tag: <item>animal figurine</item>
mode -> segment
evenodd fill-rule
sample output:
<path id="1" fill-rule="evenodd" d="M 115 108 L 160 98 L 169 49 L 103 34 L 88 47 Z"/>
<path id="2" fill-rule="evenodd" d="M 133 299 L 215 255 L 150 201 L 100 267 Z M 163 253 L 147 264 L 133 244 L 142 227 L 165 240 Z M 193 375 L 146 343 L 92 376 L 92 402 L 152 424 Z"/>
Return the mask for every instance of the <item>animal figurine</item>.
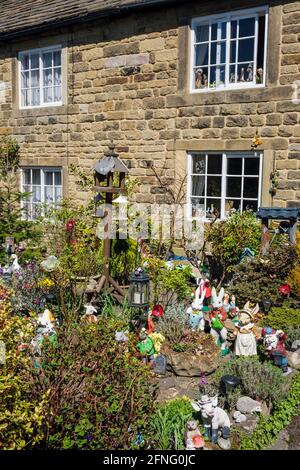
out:
<path id="1" fill-rule="evenodd" d="M 187 422 L 185 430 L 185 438 L 186 450 L 198 450 L 198 449 L 202 450 L 204 447 L 204 440 L 199 429 L 197 422 L 195 420 L 191 420 Z"/>
<path id="2" fill-rule="evenodd" d="M 264 327 L 262 330 L 262 337 L 266 355 L 271 359 L 272 359 L 274 364 L 280 366 L 283 372 L 284 373 L 288 372 L 288 369 L 286 356 L 285 341 L 287 339 L 287 335 L 281 330 L 275 330 L 270 327 Z"/>
<path id="3" fill-rule="evenodd" d="M 245 68 L 243 67 L 241 67 L 241 70 L 240 81 L 244 82 L 245 80 Z"/>
<path id="4" fill-rule="evenodd" d="M 97 321 L 97 317 L 95 314 L 97 313 L 97 309 L 91 304 L 85 304 L 84 306 L 86 310 L 85 313 L 82 317 L 82 321 L 85 321 L 89 323 L 96 323 Z"/>
<path id="5" fill-rule="evenodd" d="M 253 330 L 255 325 L 254 326 L 253 315 L 245 310 L 239 311 L 239 321 L 236 326 L 236 338 L 234 347 L 234 351 L 236 356 L 252 356 L 257 355 L 257 346 L 256 337 Z"/>
<path id="6" fill-rule="evenodd" d="M 200 400 L 192 403 L 193 408 L 197 411 L 200 411 L 202 420 L 204 425 L 205 433 L 205 437 L 209 438 L 213 444 L 217 443 L 224 449 L 229 449 L 231 446 L 229 439 L 230 429 L 231 424 L 229 418 L 227 414 L 222 408 L 218 407 L 218 396 L 210 397 L 206 395 L 202 395 Z"/>
<path id="7" fill-rule="evenodd" d="M 253 69 L 252 64 L 249 64 L 247 68 L 247 70 L 248 76 L 247 81 L 253 81 Z"/>
<path id="8" fill-rule="evenodd" d="M 203 332 L 205 323 L 203 316 L 202 310 L 207 290 L 204 283 L 201 284 L 201 280 L 196 290 L 194 295 L 194 299 L 192 304 L 187 310 L 189 317 L 189 323 L 192 329 L 192 330 L 201 329 Z"/>
<path id="9" fill-rule="evenodd" d="M 215 288 L 216 287 L 213 287 L 211 293 L 212 291 L 212 304 L 213 308 L 219 308 L 223 307 L 223 303 L 224 295 L 225 293 L 224 288 L 221 288 L 218 294 Z"/>
<path id="10" fill-rule="evenodd" d="M 46 308 L 42 314 L 38 314 L 38 325 L 40 330 L 42 330 L 42 333 L 49 334 L 55 332 L 54 326 L 54 322 L 55 320 L 50 310 Z"/>
<path id="11" fill-rule="evenodd" d="M 198 88 L 202 88 L 205 86 L 207 86 L 207 77 L 204 73 L 203 69 L 201 68 L 197 70 L 195 76 L 195 87 Z"/>
<path id="12" fill-rule="evenodd" d="M 221 347 L 221 355 L 224 356 L 229 353 L 227 341 L 227 330 L 224 324 L 227 318 L 227 314 L 222 307 L 220 309 L 216 308 L 213 309 L 210 315 L 210 324 L 211 328 L 210 333 L 214 338 L 217 345 Z"/>
<path id="13" fill-rule="evenodd" d="M 14 274 L 20 271 L 21 267 L 18 262 L 18 258 L 16 254 L 12 254 L 11 257 L 11 258 L 13 261 L 11 268 L 12 275 L 13 274 Z"/>

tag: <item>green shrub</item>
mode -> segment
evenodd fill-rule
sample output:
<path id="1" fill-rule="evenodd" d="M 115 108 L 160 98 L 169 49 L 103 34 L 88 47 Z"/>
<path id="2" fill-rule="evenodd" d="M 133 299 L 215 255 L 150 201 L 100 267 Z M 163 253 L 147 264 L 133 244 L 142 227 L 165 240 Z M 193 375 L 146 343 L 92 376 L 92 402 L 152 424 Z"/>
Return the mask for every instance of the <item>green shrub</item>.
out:
<path id="1" fill-rule="evenodd" d="M 177 304 L 168 307 L 165 311 L 163 316 L 159 320 L 156 327 L 157 332 L 161 333 L 166 339 L 169 343 L 177 348 L 184 338 L 187 328 L 187 320 L 188 318 L 185 305 L 183 304 Z"/>
<path id="2" fill-rule="evenodd" d="M 118 239 L 113 241 L 112 246 L 112 251 L 110 264 L 111 268 L 111 273 L 112 277 L 118 281 L 122 285 L 128 284 L 130 275 L 138 265 L 139 257 L 138 249 L 138 245 L 136 241 L 131 239 Z"/>
<path id="3" fill-rule="evenodd" d="M 300 340 L 300 327 L 296 328 L 289 326 L 286 330 L 287 335 L 287 339 L 285 342 L 285 343 L 288 349 L 289 348 L 291 347 L 293 342 L 297 340 Z"/>
<path id="4" fill-rule="evenodd" d="M 214 379 L 218 384 L 222 375 L 233 375 L 237 377 L 241 380 L 240 390 L 241 396 L 244 395 L 269 403 L 273 403 L 281 401 L 286 395 L 287 391 L 287 387 L 285 379 L 280 368 L 273 365 L 271 362 L 267 361 L 261 363 L 258 358 L 240 357 L 231 360 L 215 373 Z"/>
<path id="5" fill-rule="evenodd" d="M 245 211 L 242 213 L 236 212 L 226 219 L 214 224 L 212 224 L 207 233 L 207 240 L 211 245 L 211 251 L 219 263 L 222 268 L 221 276 L 219 280 L 221 284 L 227 273 L 231 272 L 233 268 L 239 261 L 243 251 L 246 247 L 252 249 L 256 254 L 259 252 L 261 233 L 260 224 L 254 215 L 252 211 Z"/>
<path id="6" fill-rule="evenodd" d="M 238 303 L 241 306 L 248 301 L 255 302 L 260 302 L 264 299 L 269 299 L 275 304 L 281 304 L 283 300 L 282 296 L 279 292 L 279 288 L 281 284 L 285 284 L 285 280 L 293 266 L 295 261 L 295 251 L 293 246 L 289 243 L 284 243 L 282 240 L 282 243 L 271 247 L 267 256 L 263 257 L 258 256 L 253 258 L 249 258 L 234 267 L 234 276 L 232 281 L 232 285 L 229 289 L 230 293 L 235 295 Z"/>
<path id="7" fill-rule="evenodd" d="M 300 324 L 300 309 L 291 308 L 288 304 L 285 304 L 281 307 L 273 307 L 268 314 L 261 323 L 262 324 L 269 326 L 275 329 L 280 329 L 286 332 L 288 328 L 298 328 Z"/>
<path id="8" fill-rule="evenodd" d="M 35 397 L 46 390 L 50 390 L 49 401 L 45 411 L 48 417 L 47 424 L 47 439 L 43 441 L 42 448 L 53 449 L 130 449 L 133 444 L 134 433 L 140 426 L 143 433 L 153 408 L 154 389 L 151 383 L 151 373 L 149 368 L 136 358 L 136 336 L 131 334 L 128 342 L 124 343 L 115 340 L 115 332 L 126 328 L 126 323 L 118 321 L 109 321 L 105 318 L 94 325 L 76 325 L 58 330 L 56 345 L 46 344 L 43 350 L 43 374 L 32 373 L 27 380 Z"/>
<path id="9" fill-rule="evenodd" d="M 270 446 L 275 440 L 279 433 L 291 422 L 292 418 L 299 414 L 300 392 L 300 375 L 298 372 L 293 378 L 291 387 L 289 391 L 288 396 L 284 401 L 276 405 L 272 414 L 268 419 L 264 419 L 262 416 L 259 424 L 250 437 L 245 436 L 241 439 L 240 448 L 243 450 L 263 450 Z"/>
<path id="10" fill-rule="evenodd" d="M 154 438 L 154 448 L 161 450 L 171 450 L 169 449 L 181 450 L 185 449 L 184 436 L 186 424 L 193 416 L 194 411 L 188 398 L 176 398 L 165 403 L 158 405 L 155 414 L 150 419 L 150 428 Z"/>

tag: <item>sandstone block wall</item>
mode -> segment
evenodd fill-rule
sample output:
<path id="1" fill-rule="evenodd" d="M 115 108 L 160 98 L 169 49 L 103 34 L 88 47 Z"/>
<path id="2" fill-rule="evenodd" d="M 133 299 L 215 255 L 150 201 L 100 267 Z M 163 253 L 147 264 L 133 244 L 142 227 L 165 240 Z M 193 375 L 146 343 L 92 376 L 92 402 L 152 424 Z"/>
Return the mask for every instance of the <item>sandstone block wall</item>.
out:
<path id="1" fill-rule="evenodd" d="M 134 196 L 139 202 L 164 202 L 164 196 L 151 168 L 152 163 L 158 172 L 171 180 L 184 178 L 186 171 L 186 156 L 188 151 L 250 151 L 256 128 L 264 143 L 256 150 L 264 151 L 263 192 L 262 204 L 284 206 L 300 205 L 300 105 L 292 99 L 298 96 L 294 82 L 300 79 L 300 2 L 271 3 L 268 44 L 267 73 L 266 88 L 228 91 L 218 91 L 194 94 L 189 92 L 189 24 L 192 17 L 226 10 L 229 3 L 221 1 L 212 7 L 211 3 L 196 2 L 179 7 L 76 26 L 0 45 L 0 134 L 8 132 L 16 137 L 21 145 L 22 164 L 34 166 L 61 166 L 64 170 L 64 190 L 66 195 L 83 201 L 88 195 L 75 185 L 75 178 L 67 172 L 71 162 L 88 171 L 113 139 L 122 158 L 130 163 L 130 175 L 140 178 L 140 192 Z M 46 46 L 60 44 L 63 48 L 64 102 L 63 106 L 21 110 L 18 105 L 17 51 Z M 279 185 L 273 202 L 269 193 L 270 173 L 274 168 L 279 171 Z M 244 0 L 235 4 L 238 9 L 262 3 Z"/>

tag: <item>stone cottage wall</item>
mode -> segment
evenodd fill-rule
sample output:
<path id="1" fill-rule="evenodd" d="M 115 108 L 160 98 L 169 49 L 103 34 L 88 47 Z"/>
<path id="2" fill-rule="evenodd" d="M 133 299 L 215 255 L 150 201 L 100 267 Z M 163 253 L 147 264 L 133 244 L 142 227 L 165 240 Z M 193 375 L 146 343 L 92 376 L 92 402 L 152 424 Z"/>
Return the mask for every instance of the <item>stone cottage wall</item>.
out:
<path id="1" fill-rule="evenodd" d="M 257 150 L 264 150 L 263 205 L 271 204 L 269 173 L 275 168 L 279 171 L 279 185 L 273 204 L 283 206 L 300 205 L 300 105 L 291 100 L 298 96 L 293 83 L 300 78 L 300 2 L 292 2 L 281 5 L 271 3 L 267 71 L 267 86 L 261 89 L 222 91 L 194 94 L 188 91 L 189 57 L 189 26 L 190 17 L 217 12 L 217 3 L 212 12 L 212 3 L 194 2 L 193 6 L 185 6 L 82 25 L 0 45 L 0 134 L 10 133 L 20 141 L 22 165 L 60 166 L 64 168 L 64 194 L 83 201 L 88 195 L 76 186 L 74 176 L 67 173 L 71 162 L 88 172 L 113 139 L 122 158 L 130 162 L 130 175 L 140 178 L 139 192 L 134 196 L 138 202 L 163 202 L 165 198 L 151 167 L 170 181 L 184 179 L 186 171 L 186 153 L 191 150 L 208 151 L 234 150 L 239 151 L 250 151 L 256 128 L 264 143 Z M 18 80 L 16 55 L 19 50 L 58 44 L 63 45 L 64 85 L 64 106 L 24 110 L 18 108 Z M 262 2 L 236 2 L 238 8 L 253 6 Z M 218 2 L 220 12 L 227 9 L 228 2 Z"/>

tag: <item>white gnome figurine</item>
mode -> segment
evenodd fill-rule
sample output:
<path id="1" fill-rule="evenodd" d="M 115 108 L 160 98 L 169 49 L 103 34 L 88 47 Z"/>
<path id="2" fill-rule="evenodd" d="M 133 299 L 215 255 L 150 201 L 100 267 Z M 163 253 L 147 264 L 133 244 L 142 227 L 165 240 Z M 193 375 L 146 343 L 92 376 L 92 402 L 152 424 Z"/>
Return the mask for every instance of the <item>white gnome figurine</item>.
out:
<path id="1" fill-rule="evenodd" d="M 218 396 L 210 397 L 206 395 L 202 395 L 201 400 L 192 403 L 193 408 L 197 411 L 200 411 L 205 430 L 205 437 L 209 438 L 213 444 L 218 443 L 221 448 L 228 450 L 231 446 L 229 439 L 230 428 L 231 424 L 228 415 L 222 408 L 218 407 Z"/>
<path id="2" fill-rule="evenodd" d="M 241 310 L 238 315 L 239 321 L 236 325 L 237 330 L 235 344 L 234 349 L 235 355 L 240 356 L 253 356 L 257 355 L 257 343 L 255 333 L 255 326 L 253 314 L 247 309 L 247 303 L 244 307 L 244 310 Z M 260 310 L 258 304 L 252 312 Z"/>

